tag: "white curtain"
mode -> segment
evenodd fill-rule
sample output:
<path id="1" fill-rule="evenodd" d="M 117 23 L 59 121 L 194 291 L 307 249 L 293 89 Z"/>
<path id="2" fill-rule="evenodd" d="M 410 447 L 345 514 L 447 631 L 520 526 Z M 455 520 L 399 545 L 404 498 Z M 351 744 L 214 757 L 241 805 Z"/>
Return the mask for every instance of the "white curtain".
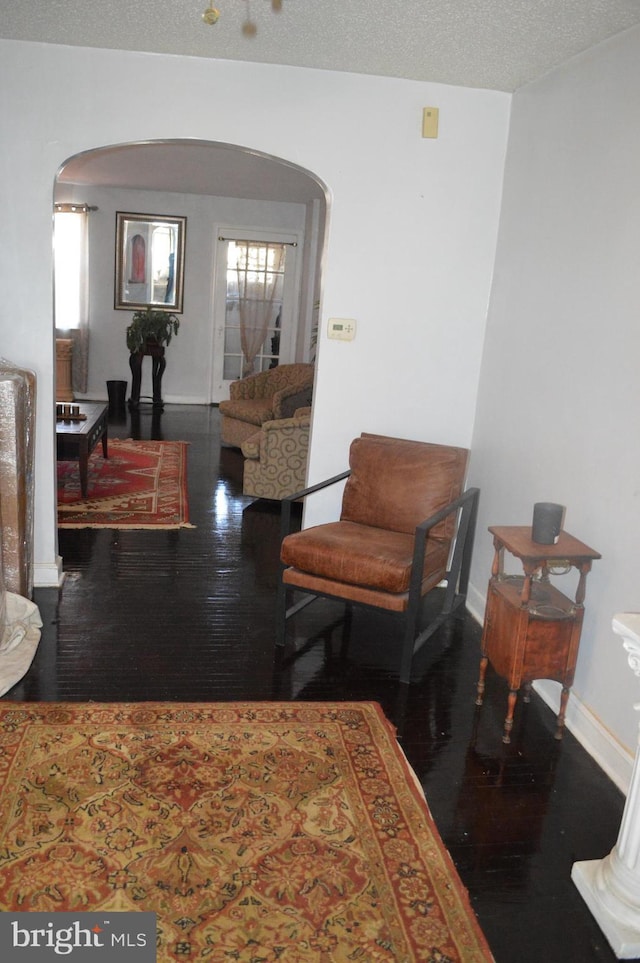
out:
<path id="1" fill-rule="evenodd" d="M 274 296 L 281 291 L 285 249 L 284 244 L 278 244 L 242 241 L 236 241 L 237 258 L 236 265 L 238 288 L 241 345 L 243 356 L 243 377 L 254 372 L 256 356 L 265 340 L 270 323 L 273 318 L 273 306 Z"/>
<path id="2" fill-rule="evenodd" d="M 86 205 L 56 204 L 54 224 L 54 279 L 56 336 L 73 340 L 72 368 L 72 384 L 74 392 L 83 393 L 87 391 L 89 333 L 88 310 L 88 214 L 89 209 Z"/>

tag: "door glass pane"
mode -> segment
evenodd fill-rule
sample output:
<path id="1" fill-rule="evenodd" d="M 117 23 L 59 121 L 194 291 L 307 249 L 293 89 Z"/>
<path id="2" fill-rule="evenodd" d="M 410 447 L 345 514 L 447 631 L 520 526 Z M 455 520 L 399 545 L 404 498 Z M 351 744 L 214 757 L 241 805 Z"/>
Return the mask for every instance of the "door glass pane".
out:
<path id="1" fill-rule="evenodd" d="M 280 324 L 284 286 L 286 245 L 273 242 L 229 241 L 227 254 L 224 359 L 224 378 L 228 378 L 227 371 L 238 367 L 237 355 L 242 353 L 241 376 L 278 365 L 280 349 Z"/>
<path id="2" fill-rule="evenodd" d="M 242 363 L 241 355 L 236 356 L 226 355 L 224 359 L 223 376 L 225 380 L 236 380 L 241 377 Z"/>
<path id="3" fill-rule="evenodd" d="M 227 326 L 225 330 L 224 349 L 226 354 L 241 354 L 241 340 L 239 327 L 231 327 Z"/>

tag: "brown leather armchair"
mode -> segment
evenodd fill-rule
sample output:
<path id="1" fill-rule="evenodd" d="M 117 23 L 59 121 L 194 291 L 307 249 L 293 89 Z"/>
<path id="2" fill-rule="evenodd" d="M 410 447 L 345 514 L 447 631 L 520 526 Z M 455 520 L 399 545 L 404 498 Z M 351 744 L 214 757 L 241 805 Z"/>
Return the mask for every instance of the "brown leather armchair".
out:
<path id="1" fill-rule="evenodd" d="M 479 492 L 475 487 L 462 493 L 469 451 L 461 448 L 365 434 L 351 442 L 348 471 L 294 494 L 282 501 L 281 579 L 278 591 L 277 646 L 286 645 L 286 620 L 318 596 L 328 596 L 401 614 L 406 618 L 400 665 L 400 681 L 409 683 L 414 653 L 466 600 Z M 318 525 L 290 535 L 291 502 L 347 478 L 339 521 Z M 446 584 L 441 614 L 420 632 L 421 599 L 444 580 Z M 306 597 L 287 609 L 287 590 L 304 592 Z"/>

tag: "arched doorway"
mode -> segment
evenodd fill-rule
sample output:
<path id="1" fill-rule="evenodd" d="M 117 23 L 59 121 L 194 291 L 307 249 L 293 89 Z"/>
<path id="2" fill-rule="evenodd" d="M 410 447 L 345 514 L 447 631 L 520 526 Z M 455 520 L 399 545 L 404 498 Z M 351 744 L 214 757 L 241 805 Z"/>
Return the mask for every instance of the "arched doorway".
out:
<path id="1" fill-rule="evenodd" d="M 80 395 L 95 400 L 106 396 L 106 380 L 128 377 L 127 358 L 124 348 L 124 331 L 131 316 L 114 307 L 113 278 L 116 211 L 185 216 L 187 220 L 184 311 L 178 348 L 171 349 L 166 384 L 170 400 L 179 403 L 205 403 L 220 400 L 213 395 L 215 354 L 220 348 L 214 338 L 214 277 L 219 226 L 250 228 L 297 235 L 302 239 L 296 252 L 300 277 L 293 311 L 296 327 L 291 360 L 310 360 L 313 354 L 321 285 L 320 266 L 326 233 L 327 190 L 315 175 L 281 158 L 272 157 L 241 146 L 185 139 L 102 146 L 71 157 L 63 164 L 56 179 L 54 201 L 83 203 L 96 210 L 89 215 L 87 376 Z M 65 326 L 56 318 L 56 328 Z"/>

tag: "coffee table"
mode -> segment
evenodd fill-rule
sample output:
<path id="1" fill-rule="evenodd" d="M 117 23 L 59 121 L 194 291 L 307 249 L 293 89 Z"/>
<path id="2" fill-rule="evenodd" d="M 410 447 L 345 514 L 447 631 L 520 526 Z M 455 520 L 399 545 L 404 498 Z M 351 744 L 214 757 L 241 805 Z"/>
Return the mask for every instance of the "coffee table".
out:
<path id="1" fill-rule="evenodd" d="M 62 461 L 78 459 L 79 463 L 81 491 L 83 497 L 87 496 L 88 474 L 88 458 L 100 439 L 102 443 L 103 458 L 108 458 L 108 406 L 102 403 L 92 403 L 88 402 L 79 404 L 80 415 L 86 415 L 85 420 L 58 420 L 56 424 L 57 459 Z"/>

